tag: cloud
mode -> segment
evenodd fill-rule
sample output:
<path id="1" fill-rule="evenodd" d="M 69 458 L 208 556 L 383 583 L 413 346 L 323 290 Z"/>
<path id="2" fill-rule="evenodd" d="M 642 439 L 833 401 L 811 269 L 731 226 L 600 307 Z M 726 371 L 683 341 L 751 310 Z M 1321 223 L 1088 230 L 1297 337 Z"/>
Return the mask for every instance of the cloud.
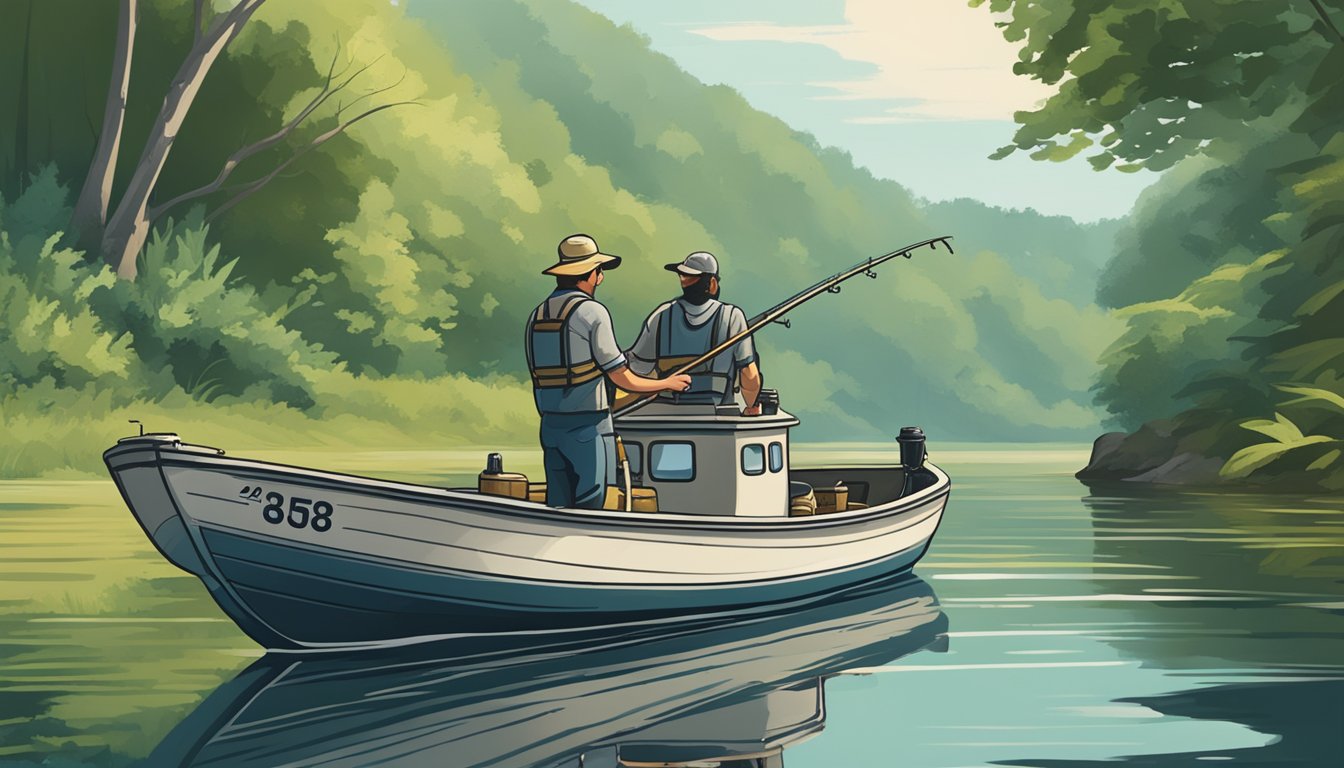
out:
<path id="1" fill-rule="evenodd" d="M 692 28 L 691 33 L 719 42 L 767 42 L 825 47 L 847 60 L 872 66 L 872 75 L 855 79 L 813 81 L 808 84 L 830 91 L 814 99 L 872 103 L 872 112 L 847 119 L 851 122 L 865 124 L 929 120 L 1009 120 L 1015 110 L 1029 109 L 1050 94 L 1048 86 L 1011 74 L 1017 55 L 1014 45 L 1004 40 L 986 9 L 974 9 L 956 0 L 846 0 L 843 24 L 813 25 L 785 25 L 768 22 L 744 22 Z"/>

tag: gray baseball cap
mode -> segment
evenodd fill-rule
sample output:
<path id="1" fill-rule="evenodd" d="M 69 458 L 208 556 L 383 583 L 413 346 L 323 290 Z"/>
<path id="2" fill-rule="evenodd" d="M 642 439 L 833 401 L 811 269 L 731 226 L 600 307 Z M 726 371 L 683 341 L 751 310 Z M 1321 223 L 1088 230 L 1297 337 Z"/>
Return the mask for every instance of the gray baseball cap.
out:
<path id="1" fill-rule="evenodd" d="M 719 269 L 717 259 L 709 252 L 695 252 L 688 255 L 682 262 L 665 265 L 665 269 L 684 275 L 693 276 L 708 274 L 717 276 Z"/>

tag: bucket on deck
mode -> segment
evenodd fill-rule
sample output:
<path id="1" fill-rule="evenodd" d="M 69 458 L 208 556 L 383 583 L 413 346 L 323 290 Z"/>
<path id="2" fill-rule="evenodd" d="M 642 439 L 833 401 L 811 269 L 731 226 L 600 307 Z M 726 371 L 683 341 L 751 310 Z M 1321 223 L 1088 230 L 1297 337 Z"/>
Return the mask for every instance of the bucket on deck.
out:
<path id="1" fill-rule="evenodd" d="M 657 494 L 656 489 L 648 487 L 635 487 L 631 488 L 632 503 L 631 510 L 635 512 L 658 512 Z M 625 510 L 625 501 L 623 489 L 617 486 L 607 486 L 603 506 L 603 510 L 621 511 Z"/>
<path id="2" fill-rule="evenodd" d="M 816 500 L 816 514 L 822 514 L 848 510 L 849 488 L 842 483 L 837 483 L 834 487 L 813 489 Z"/>
<path id="3" fill-rule="evenodd" d="M 794 481 L 789 483 L 790 500 L 789 505 L 789 516 L 809 516 L 817 513 L 817 498 L 811 486 L 806 483 Z"/>
<path id="4" fill-rule="evenodd" d="M 487 460 L 487 467 L 478 475 L 478 492 L 484 495 L 490 495 L 525 500 L 529 500 L 529 486 L 527 476 L 517 473 L 507 473 L 503 471 L 503 459 L 501 453 L 489 453 Z"/>

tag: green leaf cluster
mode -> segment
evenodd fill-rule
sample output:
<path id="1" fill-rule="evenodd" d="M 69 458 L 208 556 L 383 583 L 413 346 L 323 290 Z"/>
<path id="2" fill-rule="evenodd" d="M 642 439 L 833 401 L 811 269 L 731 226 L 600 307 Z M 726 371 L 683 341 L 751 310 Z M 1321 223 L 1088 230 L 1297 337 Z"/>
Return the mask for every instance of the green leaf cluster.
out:
<path id="1" fill-rule="evenodd" d="M 157 400 L 177 389 L 205 402 L 222 395 L 285 403 L 302 408 L 313 406 L 311 372 L 341 370 L 335 355 L 308 342 L 281 321 L 292 305 L 268 306 L 252 287 L 232 276 L 238 260 L 225 260 L 197 217 L 156 232 L 142 256 L 143 279 L 132 283 L 117 280 L 108 266 L 88 263 L 82 253 L 58 246 L 62 235 L 54 225 L 69 213 L 63 204 L 67 194 L 48 169 L 11 205 L 0 204 L 0 294 L 5 300 L 5 321 L 0 328 L 0 394 L 9 395 L 48 379 L 59 387 L 100 389 L 118 393 L 121 403 L 133 399 Z M 40 239 L 27 226 L 40 211 L 44 233 Z"/>
<path id="2" fill-rule="evenodd" d="M 1303 101 L 1321 85 L 1336 57 L 1333 40 L 1309 4 L 1262 0 L 1150 0 L 1141 3 L 1086 0 L 971 0 L 972 7 L 986 5 L 1003 20 L 997 22 L 1008 40 L 1021 44 L 1015 72 L 1056 87 L 1056 91 L 1038 108 L 1017 113 L 1019 129 L 1007 151 L 1028 151 L 1044 159 L 1063 160 L 1096 146 L 1089 160 L 1097 169 L 1142 167 L 1163 171 L 1191 155 L 1233 153 L 1264 117 L 1301 109 Z M 1306 132 L 1319 138 L 1329 128 L 1309 121 Z"/>
<path id="3" fill-rule="evenodd" d="M 1344 432 L 1343 413 L 1331 406 L 1344 390 L 1344 281 L 1344 105 L 1344 7 L 1336 0 L 1313 3 L 1246 1 L 1115 3 L 991 0 L 1008 38 L 1022 43 L 1017 72 L 1059 87 L 1037 110 L 1020 113 L 1013 149 L 1071 155 L 1079 134 L 1095 138 L 1100 149 L 1090 158 L 1099 169 L 1117 162 L 1171 171 L 1143 197 L 1118 237 L 1117 253 L 1100 278 L 1099 298 L 1124 320 L 1127 328 L 1105 353 L 1097 398 L 1126 430 L 1160 422 L 1182 448 L 1225 458 L 1224 478 L 1305 487 L 1344 488 L 1344 468 L 1333 445 Z"/>

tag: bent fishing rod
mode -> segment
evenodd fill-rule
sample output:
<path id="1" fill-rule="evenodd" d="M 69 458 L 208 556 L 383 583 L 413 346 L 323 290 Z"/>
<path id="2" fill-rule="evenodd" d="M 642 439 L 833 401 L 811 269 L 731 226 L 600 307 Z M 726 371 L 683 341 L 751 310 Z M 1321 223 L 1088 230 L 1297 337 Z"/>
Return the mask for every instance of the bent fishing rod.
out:
<path id="1" fill-rule="evenodd" d="M 902 256 L 910 260 L 913 250 L 928 246 L 935 251 L 940 243 L 951 253 L 950 236 L 942 236 L 916 243 L 888 253 L 861 261 L 850 268 L 820 281 L 749 320 L 747 328 L 693 360 L 675 369 L 668 376 L 686 373 L 732 347 L 739 342 L 771 324 L 778 323 L 790 328 L 790 322 L 784 316 L 794 309 L 824 293 L 839 293 L 841 283 L 859 275 L 875 279 L 878 275 L 873 269 L 889 260 Z M 631 413 L 656 399 L 658 392 L 639 394 L 632 400 L 613 408 L 613 416 L 621 416 Z"/>

